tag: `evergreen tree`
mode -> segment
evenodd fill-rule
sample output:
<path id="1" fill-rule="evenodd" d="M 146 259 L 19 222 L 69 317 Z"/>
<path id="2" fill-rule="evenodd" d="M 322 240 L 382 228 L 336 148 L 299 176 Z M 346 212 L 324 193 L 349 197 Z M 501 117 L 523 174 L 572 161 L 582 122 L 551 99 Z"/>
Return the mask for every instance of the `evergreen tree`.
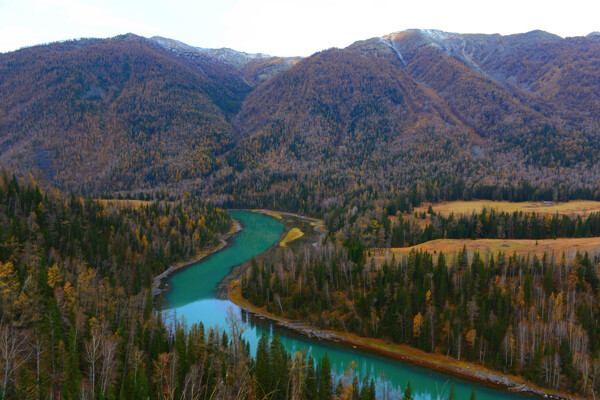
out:
<path id="1" fill-rule="evenodd" d="M 274 393 L 272 399 L 279 399 L 283 400 L 287 397 L 288 379 L 289 375 L 288 366 L 288 356 L 289 356 L 279 338 L 279 334 L 275 334 L 272 339 L 269 351 L 270 355 L 270 371 L 269 371 L 271 382 L 271 389 Z"/>
<path id="2" fill-rule="evenodd" d="M 371 400 L 375 400 L 376 398 L 376 393 L 375 384 L 373 379 L 371 379 L 370 382 L 369 390 L 369 394 L 368 399 Z"/>
<path id="3" fill-rule="evenodd" d="M 335 390 L 335 393 L 334 393 L 336 397 L 340 397 L 342 394 L 344 390 L 344 386 L 341 377 L 338 381 L 338 385 L 337 383 Z"/>
<path id="4" fill-rule="evenodd" d="M 318 400 L 328 400 L 332 398 L 333 394 L 333 387 L 330 362 L 328 358 L 327 354 L 325 354 L 322 359 L 321 363 L 320 372 L 320 378 L 318 394 Z"/>
<path id="5" fill-rule="evenodd" d="M 373 379 L 369 379 L 368 373 L 367 375 L 363 380 L 362 388 L 361 388 L 359 400 L 375 400 L 375 395 L 376 395 L 374 382 Z"/>
<path id="6" fill-rule="evenodd" d="M 313 358 L 309 355 L 308 360 L 306 367 L 306 377 L 304 385 L 302 389 L 302 400 L 314 400 L 317 396 L 317 382 L 315 372 L 315 367 Z"/>
<path id="7" fill-rule="evenodd" d="M 257 388 L 256 389 L 259 397 L 263 397 L 272 391 L 271 382 L 271 369 L 269 357 L 268 339 L 264 330 L 258 343 L 255 364 L 255 375 Z"/>
<path id="8" fill-rule="evenodd" d="M 359 387 L 359 383 L 357 375 L 354 375 L 352 383 L 352 397 L 351 395 L 352 400 L 359 400 L 360 394 Z"/>

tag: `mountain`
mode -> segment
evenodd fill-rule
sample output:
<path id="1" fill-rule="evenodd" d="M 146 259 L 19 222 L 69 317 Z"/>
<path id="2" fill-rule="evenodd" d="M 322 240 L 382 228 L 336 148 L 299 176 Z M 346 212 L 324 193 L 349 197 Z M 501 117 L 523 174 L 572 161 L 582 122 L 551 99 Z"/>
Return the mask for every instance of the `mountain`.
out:
<path id="1" fill-rule="evenodd" d="M 359 165 L 366 159 L 387 151 L 391 147 L 402 147 L 401 143 L 413 136 L 420 126 L 428 126 L 437 131 L 453 131 L 471 136 L 473 131 L 450 112 L 442 100 L 426 86 L 414 80 L 387 48 L 382 48 L 377 58 L 365 55 L 351 47 L 347 49 L 335 49 L 324 51 L 306 59 L 257 88 L 247 98 L 243 108 L 236 119 L 236 126 L 240 139 L 231 159 L 232 163 L 254 165 L 262 159 L 267 159 L 271 165 L 279 162 L 284 169 L 291 164 L 304 165 L 300 170 L 310 168 L 310 164 L 323 164 L 321 168 L 341 168 L 337 161 Z"/>
<path id="2" fill-rule="evenodd" d="M 37 178 L 62 188 L 96 190 L 101 187 L 118 190 L 152 186 L 207 175 L 217 168 L 216 156 L 233 144 L 231 121 L 240 110 L 243 99 L 253 88 L 236 68 L 200 53 L 191 59 L 166 50 L 152 41 L 132 34 L 105 40 L 79 40 L 28 48 L 0 56 L 0 164 L 14 170 L 33 173 Z"/>
<path id="3" fill-rule="evenodd" d="M 354 187 L 373 186 L 383 191 L 416 183 L 437 182 L 437 191 L 449 192 L 459 176 L 470 186 L 508 186 L 525 179 L 538 187 L 585 186 L 597 179 L 599 133 L 595 103 L 599 91 L 600 73 L 597 60 L 600 51 L 594 38 L 565 39 L 540 31 L 517 35 L 463 35 L 430 30 L 411 30 L 355 43 L 347 48 L 326 50 L 303 60 L 252 91 L 235 121 L 239 138 L 229 160 L 240 170 L 257 169 L 252 181 L 261 181 L 263 176 L 276 177 L 277 183 L 264 183 L 284 194 L 300 182 L 333 181 L 322 197 L 331 200 Z M 548 83 L 546 72 L 561 67 L 565 73 Z"/>
<path id="4" fill-rule="evenodd" d="M 276 75 L 280 72 L 290 67 L 300 59 L 299 57 L 275 57 L 263 54 L 252 54 L 238 51 L 227 48 L 216 49 L 212 49 L 190 46 L 184 43 L 171 39 L 159 37 L 150 38 L 166 49 L 179 54 L 185 57 L 191 58 L 207 56 L 217 62 L 229 65 L 241 72 L 246 79 L 253 85 L 261 83 Z"/>
<path id="5" fill-rule="evenodd" d="M 513 35 L 456 34 L 434 30 L 410 30 L 354 43 L 346 48 L 326 50 L 304 58 L 281 58 L 226 49 L 204 49 L 161 37 L 146 39 L 131 34 L 103 40 L 92 39 L 38 46 L 0 55 L 0 164 L 58 187 L 88 191 L 153 190 L 163 187 L 198 191 L 224 202 L 271 202 L 275 206 L 288 196 L 300 198 L 306 190 L 314 193 L 314 204 L 333 204 L 369 185 L 377 193 L 418 184 L 442 199 L 460 182 L 468 187 L 505 187 L 525 181 L 541 190 L 560 187 L 569 192 L 592 187 L 600 180 L 598 115 L 600 92 L 600 37 L 596 35 L 564 39 L 541 30 Z"/>
<path id="6" fill-rule="evenodd" d="M 412 30 L 386 36 L 385 38 L 409 63 L 413 57 L 434 49 L 443 54 L 458 61 L 482 76 L 488 77 L 508 90 L 515 96 L 525 100 L 528 93 L 537 100 L 537 104 L 531 102 L 531 98 L 526 101 L 536 107 L 546 107 L 546 114 L 559 113 L 567 120 L 585 116 L 591 105 L 597 105 L 598 87 L 594 83 L 600 79 L 600 72 L 597 65 L 600 54 L 600 40 L 593 36 L 562 39 L 558 36 L 542 31 L 534 31 L 526 33 L 504 36 L 499 35 L 459 34 L 428 30 Z M 575 93 L 585 93 L 589 97 L 583 98 Z"/>

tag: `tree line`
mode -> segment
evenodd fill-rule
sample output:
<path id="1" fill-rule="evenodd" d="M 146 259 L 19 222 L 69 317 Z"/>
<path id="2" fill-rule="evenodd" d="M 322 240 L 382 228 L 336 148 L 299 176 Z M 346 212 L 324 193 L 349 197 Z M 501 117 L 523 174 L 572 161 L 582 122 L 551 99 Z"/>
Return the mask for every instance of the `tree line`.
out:
<path id="1" fill-rule="evenodd" d="M 419 218 L 429 217 L 431 222 L 423 228 L 416 222 L 400 214 L 398 216 L 398 222 L 392 225 L 384 220 L 380 223 L 390 240 L 391 247 L 406 247 L 438 239 L 530 239 L 537 240 L 546 239 L 596 237 L 600 236 L 600 213 L 594 212 L 584 216 L 577 216 L 540 214 L 517 211 L 510 213 L 485 208 L 479 212 L 445 216 L 437 214 L 430 208 L 427 214 L 415 215 Z"/>

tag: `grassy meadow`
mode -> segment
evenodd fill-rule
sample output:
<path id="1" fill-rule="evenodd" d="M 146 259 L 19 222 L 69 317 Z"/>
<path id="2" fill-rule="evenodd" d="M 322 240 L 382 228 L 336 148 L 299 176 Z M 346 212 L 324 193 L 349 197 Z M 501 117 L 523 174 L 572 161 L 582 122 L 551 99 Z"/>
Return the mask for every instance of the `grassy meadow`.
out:
<path id="1" fill-rule="evenodd" d="M 447 216 L 452 213 L 457 214 L 469 214 L 480 211 L 484 208 L 490 209 L 494 209 L 498 211 L 512 213 L 517 211 L 521 211 L 527 213 L 547 214 L 572 215 L 585 215 L 592 212 L 600 212 L 600 201 L 594 201 L 580 200 L 561 203 L 545 202 L 514 202 L 502 201 L 476 200 L 474 201 L 458 201 L 436 204 L 431 205 L 436 214 Z M 429 203 L 420 207 L 415 208 L 415 211 L 420 213 L 428 211 Z"/>

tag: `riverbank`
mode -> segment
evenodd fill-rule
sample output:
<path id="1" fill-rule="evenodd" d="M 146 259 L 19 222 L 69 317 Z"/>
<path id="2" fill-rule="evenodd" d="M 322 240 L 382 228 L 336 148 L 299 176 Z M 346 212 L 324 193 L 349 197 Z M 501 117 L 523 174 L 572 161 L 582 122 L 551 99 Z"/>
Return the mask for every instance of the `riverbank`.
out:
<path id="1" fill-rule="evenodd" d="M 520 377 L 501 373 L 476 364 L 458 360 L 438 354 L 427 353 L 409 346 L 389 343 L 380 339 L 366 338 L 344 332 L 319 329 L 300 322 L 289 320 L 270 313 L 263 308 L 258 308 L 247 301 L 241 294 L 241 287 L 238 281 L 232 281 L 229 286 L 228 299 L 246 312 L 265 318 L 280 326 L 297 332 L 311 338 L 336 342 L 406 362 L 440 372 L 489 386 L 516 393 L 553 399 L 567 400 L 584 399 L 569 394 L 538 386 Z"/>
<path id="2" fill-rule="evenodd" d="M 234 237 L 243 229 L 242 225 L 239 221 L 232 219 L 233 224 L 229 231 L 219 237 L 219 244 L 216 248 L 203 251 L 197 257 L 190 261 L 179 263 L 172 265 L 162 273 L 153 279 L 152 288 L 152 297 L 154 298 L 165 291 L 162 281 L 174 273 L 180 270 L 196 264 L 205 258 L 213 254 L 226 248 L 229 244 L 229 240 Z"/>
<path id="3" fill-rule="evenodd" d="M 319 235 L 318 241 L 311 244 L 314 246 L 320 245 L 323 241 L 326 235 L 327 231 L 324 224 L 324 221 L 319 219 L 304 216 L 293 213 L 276 211 L 261 209 L 254 209 L 250 211 L 264 214 L 281 220 L 284 216 L 296 218 L 303 221 L 310 223 L 314 228 L 313 230 Z"/>
<path id="4" fill-rule="evenodd" d="M 272 263 L 277 261 L 281 254 L 281 246 L 276 245 L 285 238 L 288 233 L 294 229 L 300 229 L 304 234 L 290 242 L 286 246 L 287 248 L 296 249 L 306 246 L 319 246 L 324 240 L 326 233 L 323 220 L 307 217 L 292 213 L 275 211 L 262 209 L 253 209 L 251 210 L 241 210 L 265 215 L 275 219 L 284 225 L 284 230 L 277 243 L 265 252 L 255 257 L 256 262 L 261 262 Z M 234 266 L 228 274 L 218 285 L 216 291 L 216 297 L 219 299 L 227 299 L 229 292 L 229 285 L 234 281 L 239 281 L 249 268 L 250 264 L 250 260 L 241 264 Z"/>

